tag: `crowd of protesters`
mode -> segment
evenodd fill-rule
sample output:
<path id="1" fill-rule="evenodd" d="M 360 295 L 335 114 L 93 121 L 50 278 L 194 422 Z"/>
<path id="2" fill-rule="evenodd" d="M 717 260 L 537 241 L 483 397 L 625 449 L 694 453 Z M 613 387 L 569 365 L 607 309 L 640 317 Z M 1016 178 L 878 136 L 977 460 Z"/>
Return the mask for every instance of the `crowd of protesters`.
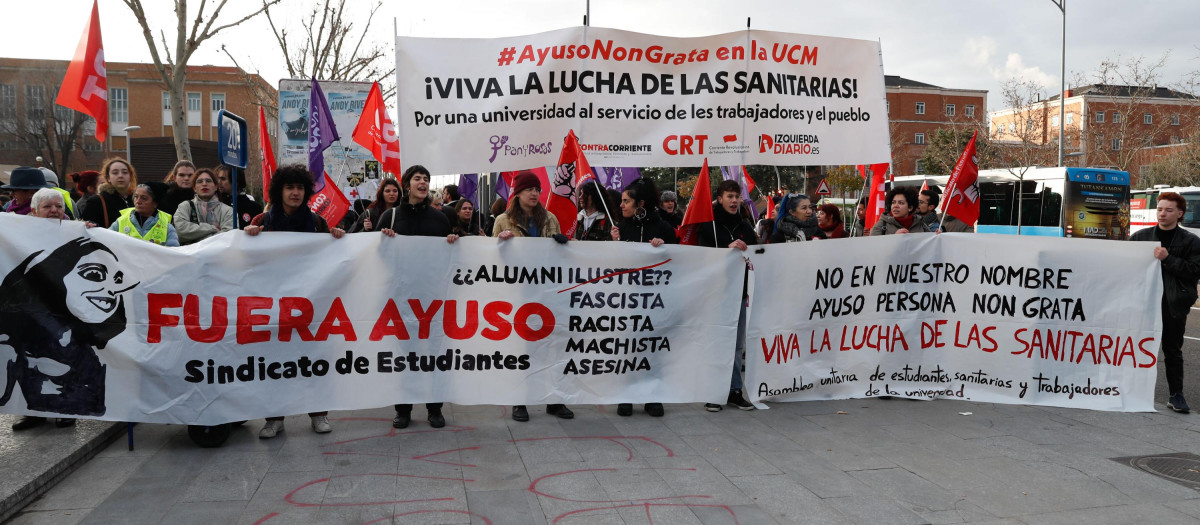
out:
<path id="1" fill-rule="evenodd" d="M 231 185 L 228 167 L 198 168 L 190 161 L 178 161 L 162 182 L 139 182 L 135 168 L 122 158 L 105 160 L 100 170 L 70 174 L 74 191 L 59 189 L 57 175 L 43 168 L 16 168 L 4 189 L 12 194 L 3 211 L 57 220 L 78 220 L 163 246 L 190 244 L 239 228 L 252 237 L 275 231 L 323 233 L 339 238 L 348 233 L 441 237 L 451 244 L 466 236 L 494 236 L 502 245 L 517 237 L 546 237 L 562 244 L 581 241 L 640 242 L 656 247 L 680 242 L 676 232 L 684 218 L 675 191 L 660 191 L 650 179 L 638 179 L 619 193 L 589 181 L 577 190 L 578 224 L 569 239 L 556 217 L 541 204 L 542 183 L 532 171 L 518 172 L 512 181 L 510 200 L 497 199 L 485 208 L 462 196 L 454 184 L 434 191 L 429 171 L 419 165 L 408 168 L 400 179 L 383 178 L 371 203 L 362 203 L 337 225 L 330 225 L 306 205 L 314 193 L 313 174 L 301 165 L 283 166 L 272 175 L 268 195 L 271 205 L 265 209 L 240 187 L 235 191 Z M 787 194 L 777 202 L 767 199 L 775 217 L 754 223 L 739 181 L 720 181 L 711 197 L 713 221 L 696 227 L 700 246 L 744 251 L 751 245 L 929 232 L 967 232 L 972 228 L 953 217 L 938 215 L 939 193 L 896 186 L 887 192 L 881 215 L 871 228 L 866 228 L 867 199 L 860 199 L 847 225 L 837 204 L 816 202 L 805 194 Z M 1145 239 L 1163 241 L 1164 279 L 1176 279 L 1194 288 L 1200 271 L 1200 242 L 1193 236 L 1178 234 Z M 742 393 L 747 291 L 744 279 L 730 387 L 725 405 L 748 411 L 755 409 Z M 1188 409 L 1179 389 L 1178 345 L 1167 345 L 1172 409 Z M 392 425 L 404 429 L 411 424 L 412 404 L 396 404 Z M 426 404 L 428 423 L 436 429 L 446 425 L 441 402 Z M 259 438 L 273 438 L 284 430 L 283 416 L 274 416 L 260 429 Z M 332 431 L 327 412 L 310 413 L 312 430 L 321 434 Z M 563 404 L 549 404 L 545 413 L 565 419 L 573 419 L 574 413 Z M 12 426 L 15 431 L 34 427 L 47 420 L 27 415 Z M 663 404 L 647 398 L 643 410 L 652 417 L 664 416 Z M 512 409 L 511 418 L 522 422 L 530 420 L 529 408 L 520 404 Z M 633 403 L 621 403 L 616 410 L 619 417 L 633 416 Z M 1168 205 L 1183 209 L 1187 203 L 1167 197 Z M 1164 308 L 1188 301 L 1164 298 Z M 705 410 L 719 412 L 724 405 L 709 403 Z M 59 418 L 57 426 L 70 426 L 74 419 Z M 1183 323 L 1171 318 L 1173 334 Z M 236 197 L 239 217 L 230 205 Z"/>

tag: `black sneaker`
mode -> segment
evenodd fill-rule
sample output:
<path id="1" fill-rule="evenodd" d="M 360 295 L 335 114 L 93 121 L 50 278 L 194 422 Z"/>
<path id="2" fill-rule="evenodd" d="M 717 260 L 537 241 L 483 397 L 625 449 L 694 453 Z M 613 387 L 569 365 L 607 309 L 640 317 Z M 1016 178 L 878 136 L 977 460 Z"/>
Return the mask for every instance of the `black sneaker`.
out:
<path id="1" fill-rule="evenodd" d="M 440 410 L 430 410 L 428 414 L 428 422 L 432 428 L 441 428 L 446 425 L 446 421 L 443 415 Z"/>
<path id="2" fill-rule="evenodd" d="M 653 417 L 663 417 L 665 413 L 665 410 L 662 403 L 647 403 L 644 408 L 649 415 Z"/>
<path id="3" fill-rule="evenodd" d="M 12 424 L 12 431 L 21 431 L 31 429 L 39 426 L 43 424 L 47 421 L 46 418 L 37 416 L 24 416 L 16 422 Z"/>
<path id="4" fill-rule="evenodd" d="M 741 390 L 734 390 L 729 393 L 727 403 L 729 405 L 745 411 L 755 410 L 755 406 L 747 401 L 743 398 Z"/>
<path id="5" fill-rule="evenodd" d="M 705 410 L 711 412 L 719 412 L 723 409 L 722 405 L 711 403 L 705 403 Z"/>
<path id="6" fill-rule="evenodd" d="M 392 424 L 393 427 L 399 429 L 407 428 L 409 426 L 411 419 L 411 412 L 404 412 L 406 413 L 397 412 L 393 419 Z"/>
<path id="7" fill-rule="evenodd" d="M 513 407 L 511 416 L 514 421 L 523 422 L 529 421 L 529 414 L 526 405 L 518 405 Z"/>
<path id="8" fill-rule="evenodd" d="M 573 412 L 563 404 L 549 404 L 546 409 L 548 414 L 556 416 L 563 419 L 572 419 L 574 416 Z"/>
<path id="9" fill-rule="evenodd" d="M 632 416 L 633 411 L 632 404 L 628 403 L 623 403 L 618 405 L 617 412 L 618 415 L 624 417 L 628 417 Z"/>
<path id="10" fill-rule="evenodd" d="M 76 424 L 76 420 L 73 418 L 57 418 L 54 425 L 58 428 L 65 428 L 74 426 Z"/>
<path id="11" fill-rule="evenodd" d="M 1181 391 L 1170 396 L 1166 406 L 1170 409 L 1178 413 L 1186 414 L 1190 413 L 1190 409 Z"/>

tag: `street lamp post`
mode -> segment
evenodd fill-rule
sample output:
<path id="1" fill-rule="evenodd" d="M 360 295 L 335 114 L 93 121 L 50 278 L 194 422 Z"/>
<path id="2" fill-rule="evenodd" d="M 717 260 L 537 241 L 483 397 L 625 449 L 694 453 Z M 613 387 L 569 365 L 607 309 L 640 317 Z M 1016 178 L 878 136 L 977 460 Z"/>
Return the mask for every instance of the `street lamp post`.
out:
<path id="1" fill-rule="evenodd" d="M 134 125 L 132 126 L 127 126 L 123 128 L 126 138 L 127 143 L 126 145 L 127 153 L 126 160 L 132 166 L 132 141 L 131 132 L 136 131 L 141 129 L 140 126 Z"/>
<path id="2" fill-rule="evenodd" d="M 1061 83 L 1060 90 L 1060 111 L 1058 155 L 1058 166 L 1064 167 L 1064 141 L 1065 119 L 1065 98 L 1066 94 L 1065 85 L 1065 53 L 1066 7 L 1065 9 L 1066 0 L 1050 0 L 1062 13 L 1062 39 L 1061 58 L 1060 79 Z"/>

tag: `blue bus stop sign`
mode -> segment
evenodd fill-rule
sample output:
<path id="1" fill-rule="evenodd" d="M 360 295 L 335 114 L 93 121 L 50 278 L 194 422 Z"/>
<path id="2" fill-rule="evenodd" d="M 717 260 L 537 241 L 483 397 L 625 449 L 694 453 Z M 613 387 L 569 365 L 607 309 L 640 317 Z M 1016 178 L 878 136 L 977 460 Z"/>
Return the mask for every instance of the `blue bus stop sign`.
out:
<path id="1" fill-rule="evenodd" d="M 247 165 L 248 156 L 247 152 L 248 140 L 246 120 L 225 110 L 221 110 L 218 119 L 218 153 L 222 163 L 226 165 L 244 169 Z"/>

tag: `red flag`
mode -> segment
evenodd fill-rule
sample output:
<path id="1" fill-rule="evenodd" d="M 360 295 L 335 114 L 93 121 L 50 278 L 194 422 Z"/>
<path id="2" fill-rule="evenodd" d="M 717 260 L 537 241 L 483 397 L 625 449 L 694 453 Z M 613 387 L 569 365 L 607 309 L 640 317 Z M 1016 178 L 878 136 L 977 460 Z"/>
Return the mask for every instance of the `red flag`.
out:
<path id="1" fill-rule="evenodd" d="M 698 237 L 697 228 L 701 225 L 714 221 L 707 157 L 705 158 L 702 168 L 692 192 L 692 196 L 685 211 L 683 219 L 677 233 L 681 244 L 692 245 L 698 245 Z"/>
<path id="2" fill-rule="evenodd" d="M 756 185 L 746 169 L 745 166 L 740 166 L 741 172 L 745 180 L 746 192 L 748 195 L 756 189 Z"/>
<path id="3" fill-rule="evenodd" d="M 388 116 L 386 106 L 382 98 L 379 85 L 376 81 L 372 86 L 361 114 L 353 133 L 353 140 L 373 153 L 374 158 L 380 162 L 385 172 L 390 173 L 397 177 L 401 174 L 401 168 L 398 138 L 395 128 Z"/>
<path id="4" fill-rule="evenodd" d="M 574 133 L 571 129 L 565 138 L 554 178 L 551 187 L 551 194 L 547 200 L 546 207 L 558 219 L 562 232 L 569 237 L 573 235 L 578 217 L 575 189 L 589 178 L 594 178 L 594 174 L 589 165 Z"/>
<path id="5" fill-rule="evenodd" d="M 947 196 L 944 200 L 942 210 L 944 215 L 949 215 L 969 225 L 974 225 L 978 220 L 980 213 L 979 190 L 977 182 L 978 176 L 978 168 L 976 156 L 976 131 L 966 146 L 955 165 L 945 190 Z"/>
<path id="6" fill-rule="evenodd" d="M 277 167 L 276 162 L 270 140 L 270 136 L 264 109 L 260 105 L 259 112 L 259 122 L 260 154 L 262 175 L 263 195 L 265 201 L 269 201 L 269 186 L 271 178 Z M 234 194 L 238 193 L 235 189 Z"/>
<path id="7" fill-rule="evenodd" d="M 922 187 L 920 191 L 924 192 L 929 190 L 928 179 L 924 179 Z"/>
<path id="8" fill-rule="evenodd" d="M 325 186 L 319 191 L 313 195 L 309 203 L 310 210 L 324 218 L 331 229 L 337 226 L 350 208 L 350 203 L 328 174 L 323 172 Z"/>
<path id="9" fill-rule="evenodd" d="M 888 163 L 881 163 L 868 166 L 859 166 L 860 173 L 865 173 L 869 168 L 871 180 L 870 190 L 867 208 L 867 213 L 864 228 L 868 230 L 873 227 L 880 217 L 886 214 L 887 203 L 886 202 L 886 174 L 888 167 Z"/>
<path id="10" fill-rule="evenodd" d="M 58 105 L 76 110 L 92 117 L 96 122 L 95 138 L 99 141 L 105 141 L 108 129 L 108 114 L 106 70 L 98 11 L 98 2 L 94 0 L 89 24 L 84 31 L 74 56 L 69 65 L 56 99 Z"/>

